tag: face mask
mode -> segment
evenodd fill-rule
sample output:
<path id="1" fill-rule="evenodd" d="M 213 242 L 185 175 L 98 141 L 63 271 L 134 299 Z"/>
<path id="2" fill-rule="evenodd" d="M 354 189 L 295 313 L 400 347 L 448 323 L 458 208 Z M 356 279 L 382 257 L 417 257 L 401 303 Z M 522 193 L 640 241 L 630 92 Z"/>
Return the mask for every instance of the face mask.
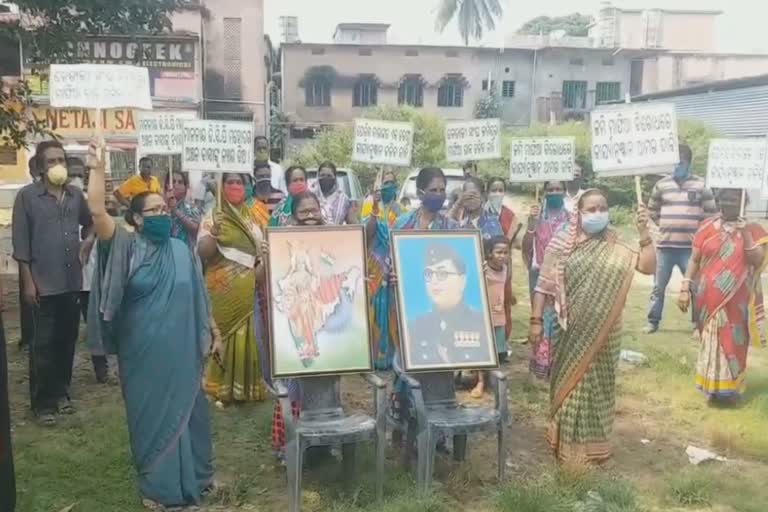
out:
<path id="1" fill-rule="evenodd" d="M 490 208 L 493 212 L 499 213 L 501 212 L 504 196 L 504 192 L 499 192 L 495 193 L 490 193 L 488 197 L 488 204 Z"/>
<path id="2" fill-rule="evenodd" d="M 675 168 L 673 172 L 673 178 L 680 179 L 688 177 L 690 172 L 689 164 L 685 162 L 680 162 Z"/>
<path id="3" fill-rule="evenodd" d="M 245 199 L 245 186 L 241 183 L 230 183 L 224 185 L 223 191 L 225 199 L 232 204 L 238 205 L 242 203 Z"/>
<path id="4" fill-rule="evenodd" d="M 312 218 L 307 218 L 300 220 L 297 219 L 296 223 L 300 226 L 311 226 L 320 225 L 321 221 L 317 218 L 311 217 Z"/>
<path id="5" fill-rule="evenodd" d="M 170 237 L 172 220 L 170 216 L 163 214 L 159 215 L 144 216 L 142 231 L 143 236 L 155 244 L 163 244 L 167 242 Z"/>
<path id="6" fill-rule="evenodd" d="M 381 197 L 383 202 L 388 203 L 395 199 L 397 192 L 397 185 L 391 182 L 383 185 L 381 189 Z"/>
<path id="7" fill-rule="evenodd" d="M 581 213 L 581 226 L 584 232 L 590 235 L 593 235 L 602 232 L 608 226 L 609 220 L 609 216 L 608 212 L 598 212 L 594 213 Z"/>
<path id="8" fill-rule="evenodd" d="M 271 185 L 271 179 L 267 178 L 262 178 L 257 180 L 255 186 L 255 190 L 257 194 L 264 195 L 270 193 L 272 188 Z"/>
<path id="9" fill-rule="evenodd" d="M 305 182 L 293 182 L 288 186 L 288 190 L 290 195 L 295 196 L 304 193 L 307 189 Z"/>
<path id="10" fill-rule="evenodd" d="M 336 178 L 322 178 L 318 180 L 321 191 L 326 194 L 332 191 L 336 185 Z"/>
<path id="11" fill-rule="evenodd" d="M 269 157 L 269 153 L 267 149 L 260 149 L 255 151 L 255 156 L 254 160 L 260 162 L 267 162 Z"/>
<path id="12" fill-rule="evenodd" d="M 68 174 L 67 170 L 64 166 L 59 164 L 52 167 L 48 169 L 47 174 L 47 179 L 50 184 L 57 186 L 61 186 L 66 182 L 68 178 Z"/>
<path id="13" fill-rule="evenodd" d="M 561 209 L 564 204 L 564 195 L 560 193 L 550 193 L 546 195 L 546 207 L 549 209 Z"/>
<path id="14" fill-rule="evenodd" d="M 442 209 L 446 198 L 446 195 L 443 193 L 439 193 L 425 192 L 422 199 L 422 204 L 427 211 L 433 212 L 437 212 Z"/>
<path id="15" fill-rule="evenodd" d="M 482 205 L 482 201 L 480 197 L 474 195 L 464 201 L 464 207 L 466 211 L 471 212 L 475 212 L 480 209 Z"/>
<path id="16" fill-rule="evenodd" d="M 69 184 L 74 187 L 78 188 L 80 190 L 84 190 L 84 184 L 83 179 L 79 177 L 75 177 L 69 181 Z"/>

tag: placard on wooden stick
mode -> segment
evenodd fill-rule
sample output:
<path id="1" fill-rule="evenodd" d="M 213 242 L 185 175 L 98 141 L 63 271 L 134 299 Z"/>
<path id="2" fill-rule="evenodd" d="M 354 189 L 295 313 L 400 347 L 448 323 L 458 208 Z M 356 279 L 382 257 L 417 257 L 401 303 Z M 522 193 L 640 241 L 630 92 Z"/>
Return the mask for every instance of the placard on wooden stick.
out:
<path id="1" fill-rule="evenodd" d="M 148 69 L 143 67 L 120 65 L 76 64 L 54 64 L 50 66 L 49 88 L 50 102 L 53 107 L 75 107 L 101 109 L 131 107 L 148 110 L 152 110 Z"/>
<path id="2" fill-rule="evenodd" d="M 220 173 L 229 172 L 245 174 L 251 174 L 253 170 L 253 143 L 254 137 L 253 124 L 245 122 L 205 120 L 184 121 L 183 128 L 183 140 L 182 167 L 187 171 L 196 171 Z"/>
<path id="3" fill-rule="evenodd" d="M 484 160 L 501 158 L 501 119 L 484 119 L 470 121 L 450 122 L 446 123 L 445 134 L 446 159 L 450 162 L 460 162 Z"/>
<path id="4" fill-rule="evenodd" d="M 369 119 L 356 119 L 354 125 L 354 139 L 352 160 L 358 162 L 406 167 L 411 165 L 414 130 L 413 123 L 384 121 Z"/>
<path id="5" fill-rule="evenodd" d="M 514 183 L 542 183 L 546 181 L 570 181 L 574 178 L 575 152 L 575 139 L 571 137 L 536 137 L 532 138 L 513 138 L 510 149 L 510 181 Z"/>

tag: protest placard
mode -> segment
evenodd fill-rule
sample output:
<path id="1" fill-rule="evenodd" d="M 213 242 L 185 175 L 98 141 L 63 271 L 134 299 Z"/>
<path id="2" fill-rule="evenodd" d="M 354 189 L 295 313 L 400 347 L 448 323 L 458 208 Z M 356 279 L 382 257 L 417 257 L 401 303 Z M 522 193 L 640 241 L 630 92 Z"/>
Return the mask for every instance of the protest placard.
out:
<path id="1" fill-rule="evenodd" d="M 571 137 L 536 137 L 532 138 L 512 138 L 510 161 L 510 182 L 542 182 L 554 180 L 559 181 L 569 181 L 573 179 L 575 152 L 575 139 Z"/>
<path id="2" fill-rule="evenodd" d="M 197 119 L 197 113 L 193 111 L 165 111 L 145 112 L 138 113 L 138 155 L 166 155 L 181 154 L 183 147 L 183 125 L 185 121 Z"/>
<path id="3" fill-rule="evenodd" d="M 445 135 L 446 157 L 449 162 L 462 162 L 501 158 L 501 119 L 485 119 L 462 122 L 450 122 L 446 123 Z"/>
<path id="4" fill-rule="evenodd" d="M 413 123 L 384 121 L 367 119 L 356 119 L 354 125 L 353 161 L 367 163 L 408 167 L 411 163 L 414 129 Z"/>
<path id="5" fill-rule="evenodd" d="M 674 105 L 650 103 L 651 104 L 630 104 L 614 107 L 600 107 L 591 113 L 592 143 L 592 165 L 595 173 L 602 176 L 635 176 L 658 173 L 662 170 L 669 173 L 679 161 L 677 123 Z"/>
<path id="6" fill-rule="evenodd" d="M 244 173 L 250 174 L 253 170 L 253 144 L 254 140 L 253 125 L 247 122 L 204 120 L 184 121 L 183 128 L 183 141 L 182 168 L 186 171 L 197 171 L 221 173 L 225 172 Z"/>
<path id="7" fill-rule="evenodd" d="M 729 188 L 758 189 L 762 188 L 764 171 L 766 160 L 766 138 L 743 138 L 741 139 L 711 139 L 709 147 L 706 183 L 709 188 Z"/>
<path id="8" fill-rule="evenodd" d="M 148 68 L 124 65 L 78 64 L 73 65 L 53 64 L 50 68 L 49 88 L 50 104 L 55 107 L 76 107 L 102 109 L 124 107 L 131 107 L 152 110 L 149 82 Z"/>

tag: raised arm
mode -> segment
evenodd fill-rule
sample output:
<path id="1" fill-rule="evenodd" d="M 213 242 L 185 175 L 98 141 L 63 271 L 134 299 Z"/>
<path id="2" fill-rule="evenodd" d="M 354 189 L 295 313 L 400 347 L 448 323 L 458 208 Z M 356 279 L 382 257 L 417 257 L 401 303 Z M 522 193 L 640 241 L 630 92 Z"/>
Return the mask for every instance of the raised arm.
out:
<path id="1" fill-rule="evenodd" d="M 88 165 L 90 169 L 90 175 L 88 189 L 88 206 L 93 219 L 94 229 L 97 237 L 101 240 L 112 240 L 115 230 L 115 223 L 111 216 L 107 213 L 105 199 L 105 163 L 103 157 L 104 147 L 98 148 L 96 141 L 92 141 L 89 146 Z M 102 158 L 99 158 L 98 153 L 101 153 Z"/>

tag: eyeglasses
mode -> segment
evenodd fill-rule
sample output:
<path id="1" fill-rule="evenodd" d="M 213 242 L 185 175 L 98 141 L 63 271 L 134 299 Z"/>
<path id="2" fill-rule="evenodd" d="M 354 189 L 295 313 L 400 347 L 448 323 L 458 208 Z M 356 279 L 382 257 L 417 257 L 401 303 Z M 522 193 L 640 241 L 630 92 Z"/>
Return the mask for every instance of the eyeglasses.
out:
<path id="1" fill-rule="evenodd" d="M 434 271 L 430 269 L 425 269 L 423 273 L 425 280 L 431 282 L 435 277 L 437 281 L 443 282 L 450 276 L 456 276 L 460 275 L 459 273 L 440 270 Z"/>

